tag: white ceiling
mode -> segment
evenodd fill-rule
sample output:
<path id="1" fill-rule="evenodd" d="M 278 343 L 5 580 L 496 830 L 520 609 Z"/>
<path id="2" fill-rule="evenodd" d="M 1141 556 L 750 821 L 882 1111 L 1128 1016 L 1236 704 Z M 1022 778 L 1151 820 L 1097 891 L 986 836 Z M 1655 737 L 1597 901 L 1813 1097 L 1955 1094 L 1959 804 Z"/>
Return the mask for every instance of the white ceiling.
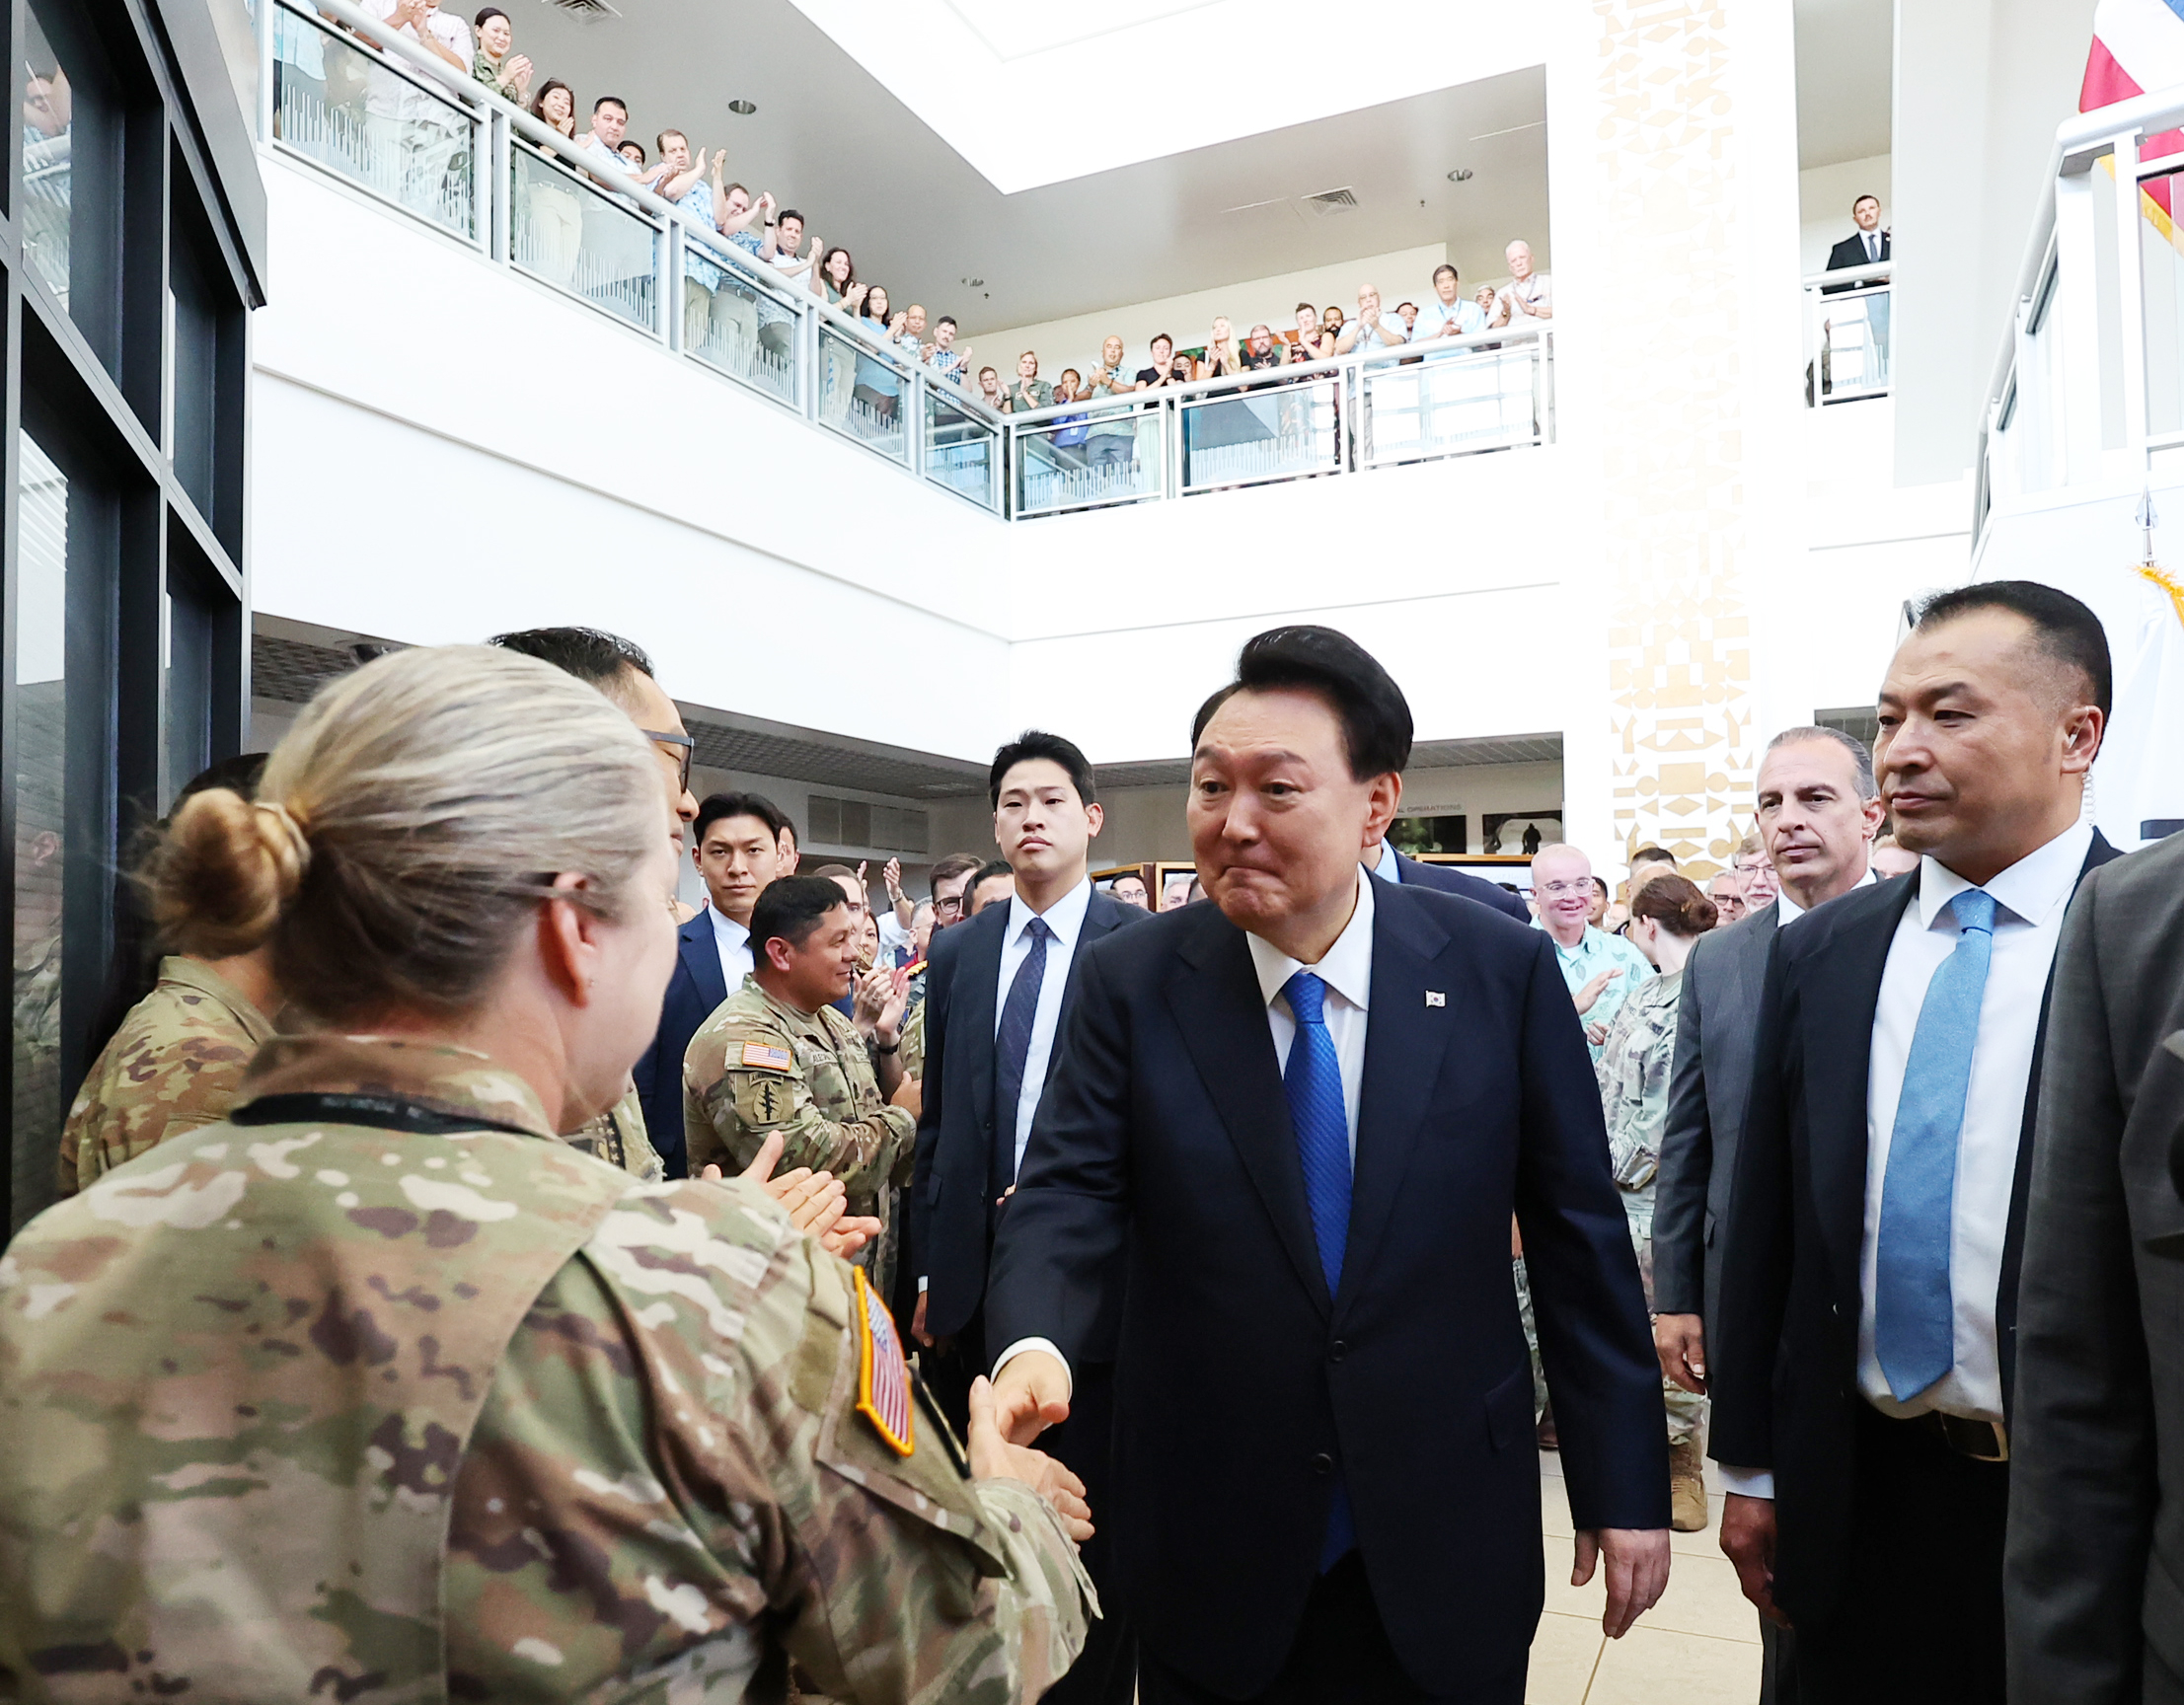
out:
<path id="1" fill-rule="evenodd" d="M 631 102 L 631 133 L 646 143 L 669 124 L 689 132 L 694 148 L 727 147 L 729 175 L 806 213 L 811 232 L 852 248 L 860 276 L 959 318 L 965 336 L 1444 241 L 1467 277 L 1498 276 L 1505 241 L 1527 234 L 1548 267 L 1544 72 L 1536 66 L 1006 194 L 815 25 L 794 0 L 616 0 L 625 16 L 586 24 L 538 0 L 515 11 L 518 50 L 577 89 L 580 113 L 603 92 Z M 1023 129 L 1095 129 L 1099 103 L 1071 97 L 1018 66 L 955 89 Z M 1016 49 L 1060 36 L 1088 14 L 1041 0 L 959 0 L 940 9 Z M 1125 14 L 1188 21 L 1238 1 L 1123 0 Z M 1338 186 L 1354 188 L 1360 206 L 1332 216 L 1301 211 L 1299 198 Z M 739 97 L 758 103 L 750 117 L 726 111 Z M 904 64 L 933 63 L 906 42 Z M 1475 175 L 1459 185 L 1446 175 L 1462 166 Z"/>
<path id="2" fill-rule="evenodd" d="M 1795 17 L 1800 169 L 1806 169 L 1891 153 L 1895 0 L 1796 0 Z"/>

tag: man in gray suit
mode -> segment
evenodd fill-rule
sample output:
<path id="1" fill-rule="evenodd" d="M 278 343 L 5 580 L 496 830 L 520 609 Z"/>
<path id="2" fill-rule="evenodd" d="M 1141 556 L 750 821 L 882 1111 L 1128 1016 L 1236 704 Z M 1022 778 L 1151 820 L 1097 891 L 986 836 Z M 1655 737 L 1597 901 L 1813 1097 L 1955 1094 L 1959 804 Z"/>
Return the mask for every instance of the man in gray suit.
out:
<path id="1" fill-rule="evenodd" d="M 2079 1705 L 2173 1705 L 2184 1692 L 2184 1201 L 2176 1178 L 2176 1141 L 2184 1129 L 2184 834 L 2088 874 L 2071 911 L 2058 951 L 2042 1070 L 2021 1275 L 2004 1582 L 2009 1698 Z"/>
<path id="2" fill-rule="evenodd" d="M 1679 1007 L 1679 1029 L 1657 1179 L 1653 1252 L 1656 1346 L 1665 1376 L 1695 1393 L 1706 1390 L 1705 1330 L 1719 1319 L 1719 1256 L 1714 1227 L 1726 1220 L 1735 1153 L 1750 1085 L 1760 995 L 1774 932 L 1807 911 L 1874 879 L 1867 862 L 1882 814 L 1870 752 L 1838 729 L 1799 725 L 1776 735 L 1763 757 L 1757 787 L 1758 829 L 1780 883 L 1779 896 L 1733 927 L 1700 936 L 1687 962 Z M 1763 1697 L 1785 1705 L 1795 1694 L 1787 1679 L 1787 1633 L 1762 1621 L 1765 1658 Z"/>

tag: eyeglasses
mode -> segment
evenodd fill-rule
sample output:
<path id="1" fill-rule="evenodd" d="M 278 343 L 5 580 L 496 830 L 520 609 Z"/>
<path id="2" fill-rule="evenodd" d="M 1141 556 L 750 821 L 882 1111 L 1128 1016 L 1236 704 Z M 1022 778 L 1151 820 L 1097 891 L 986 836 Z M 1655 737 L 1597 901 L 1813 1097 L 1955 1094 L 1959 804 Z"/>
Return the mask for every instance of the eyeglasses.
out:
<path id="1" fill-rule="evenodd" d="M 960 914 L 964 903 L 961 895 L 952 895 L 936 899 L 932 902 L 936 915 L 953 915 Z"/>
<path id="2" fill-rule="evenodd" d="M 684 793 L 688 792 L 694 757 L 694 741 L 691 736 L 681 733 L 640 729 L 641 733 L 656 743 L 678 749 L 679 790 Z"/>
<path id="3" fill-rule="evenodd" d="M 1572 894 L 1584 894 L 1590 897 L 1594 892 L 1590 880 L 1578 881 L 1550 882 L 1540 886 L 1537 891 L 1554 897 Z"/>

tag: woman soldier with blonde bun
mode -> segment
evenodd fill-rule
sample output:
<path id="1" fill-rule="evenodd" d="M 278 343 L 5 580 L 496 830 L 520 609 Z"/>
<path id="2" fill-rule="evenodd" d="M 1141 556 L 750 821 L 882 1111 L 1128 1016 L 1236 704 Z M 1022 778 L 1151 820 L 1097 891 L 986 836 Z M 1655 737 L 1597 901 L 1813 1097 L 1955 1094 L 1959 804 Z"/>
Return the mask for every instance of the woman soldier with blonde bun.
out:
<path id="1" fill-rule="evenodd" d="M 640 1183 L 556 1139 L 613 1101 L 652 1030 L 676 947 L 660 766 L 629 719 L 591 689 L 535 660 L 478 647 L 388 655 L 324 689 L 270 759 L 256 802 L 215 788 L 182 805 L 156 881 L 241 944 L 264 945 L 279 984 L 327 1027 L 262 1048 L 226 1120 L 170 1139 L 32 1222 L 0 1264 L 0 1370 L 9 1448 L 0 1455 L 0 1670 L 28 1700 L 180 1693 L 225 1701 L 781 1698 L 791 1661 L 815 1690 L 848 1701 L 1035 1699 L 1081 1649 L 1090 1605 L 1071 1540 L 1090 1533 L 1078 1483 L 1044 1456 L 1006 1446 L 979 1391 L 966 1463 L 916 1392 L 891 1321 L 859 1278 L 753 1181 Z"/>

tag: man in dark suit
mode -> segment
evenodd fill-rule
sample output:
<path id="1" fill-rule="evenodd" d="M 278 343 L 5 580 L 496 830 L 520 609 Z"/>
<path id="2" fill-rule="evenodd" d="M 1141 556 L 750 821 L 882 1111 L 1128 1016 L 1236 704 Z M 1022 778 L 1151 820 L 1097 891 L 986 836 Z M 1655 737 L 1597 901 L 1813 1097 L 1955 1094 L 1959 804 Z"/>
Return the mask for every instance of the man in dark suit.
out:
<path id="1" fill-rule="evenodd" d="M 1861 744 L 1833 728 L 1800 725 L 1774 736 L 1763 757 L 1756 784 L 1756 813 L 1762 838 L 1780 882 L 1780 895 L 1736 926 L 1700 936 L 1685 965 L 1668 1113 L 1661 1144 L 1653 1236 L 1655 1338 L 1664 1375 L 1695 1393 L 1707 1391 L 1707 1334 L 1720 1326 L 1720 1227 L 1727 1223 L 1737 1145 L 1750 1086 L 1761 989 L 1775 929 L 1854 888 L 1872 884 L 1868 851 L 1883 815 L 1870 754 Z M 1792 1699 L 1786 1633 L 1763 1617 L 1763 1701 Z"/>
<path id="2" fill-rule="evenodd" d="M 912 1250 L 920 1285 L 912 1332 L 931 1348 L 935 1389 L 958 1428 L 966 1426 L 969 1384 L 988 1365 L 984 1323 L 989 1261 L 997 1219 L 1011 1191 L 1077 987 L 1077 971 L 1092 943 L 1150 916 L 1095 892 L 1088 875 L 1089 850 L 1102 823 L 1091 767 L 1078 747 L 1058 735 L 1032 730 L 999 749 L 988 779 L 997 842 L 1007 856 L 1014 892 L 932 942 L 925 1029 L 925 1077 L 912 1185 Z M 1077 1411 L 1044 1445 L 1085 1481 L 1088 1501 L 1105 1496 L 1111 1412 L 1112 1344 L 1093 1345 L 1080 1369 Z M 1134 1655 L 1119 1605 L 1110 1603 L 1075 1667 L 1045 1698 L 1059 1705 L 1097 1700 L 1129 1705 L 1135 1682 Z M 1104 1596 L 1112 1537 L 1111 1523 L 1102 1520 L 1082 1554 Z"/>
<path id="3" fill-rule="evenodd" d="M 1861 267 L 1886 261 L 1892 259 L 1891 233 L 1880 229 L 1881 205 L 1877 196 L 1863 193 L 1856 198 L 1851 212 L 1857 232 L 1832 246 L 1826 269 L 1837 270 Z M 1831 293 L 1855 286 L 1838 286 L 1831 289 Z"/>
<path id="4" fill-rule="evenodd" d="M 1489 906 L 1529 926 L 1532 916 L 1522 899 L 1499 885 L 1462 870 L 1412 859 L 1384 840 L 1375 847 L 1366 849 L 1362 861 L 1367 869 L 1388 882 L 1428 887 L 1455 894 Z"/>
<path id="5" fill-rule="evenodd" d="M 710 795 L 699 808 L 692 855 L 708 890 L 709 905 L 678 929 L 678 960 L 670 979 L 655 1039 L 639 1060 L 633 1072 L 650 1138 L 672 1178 L 687 1175 L 683 1096 L 683 1056 L 697 1031 L 753 968 L 747 927 L 760 890 L 779 876 L 794 874 L 797 858 L 788 818 L 771 800 L 754 792 Z"/>
<path id="6" fill-rule="evenodd" d="M 2099 620 L 2073 597 L 2031 582 L 1979 582 L 1930 599 L 1891 663 L 1880 694 L 1876 770 L 1900 842 L 1923 854 L 1914 878 L 1850 892 L 1775 935 L 1762 999 L 1754 1086 L 1737 1157 L 1721 1285 L 1721 1329 L 1709 1380 L 1726 1502 L 1720 1540 L 1755 1605 L 1796 1627 L 1799 1695 L 1812 1699 L 2001 1701 L 2004 1693 L 2001 1572 L 2017 1290 L 2041 1026 L 2064 916 L 2078 879 L 2115 853 L 2081 818 L 2084 778 L 2097 753 L 2110 699 L 2110 662 Z"/>
<path id="7" fill-rule="evenodd" d="M 1580 1583 L 1606 1558 L 1608 1633 L 1619 1635 L 1659 1595 L 1668 1566 L 1666 1472 L 1657 1369 L 1583 1036 L 1547 938 L 1484 908 L 1421 886 L 1376 882 L 1359 865 L 1393 817 L 1412 735 L 1409 709 L 1387 672 L 1343 634 L 1302 626 L 1256 635 L 1195 720 L 1188 817 L 1196 865 L 1212 903 L 1169 912 L 1092 945 L 1016 1194 L 1001 1216 L 987 1312 L 999 1413 L 1020 1441 L 1071 1412 L 1073 1367 L 1095 1349 L 1119 1294 L 1112 1493 L 1120 1597 L 1139 1635 L 1143 1702 L 1519 1701 L 1544 1592 L 1531 1373 L 1507 1260 L 1511 1213 L 1522 1223 L 1547 1372 L 1556 1394 Z"/>
<path id="8" fill-rule="evenodd" d="M 1830 317 L 1829 332 L 1832 344 L 1836 336 L 1835 321 L 1840 314 L 1845 325 L 1854 324 L 1861 312 L 1872 346 L 1855 371 L 1834 372 L 1834 366 L 1847 356 L 1833 356 L 1825 382 L 1831 391 L 1838 382 L 1847 386 L 1877 386 L 1888 377 L 1892 293 L 1888 288 L 1888 274 L 1872 280 L 1823 288 L 1823 295 L 1841 295 L 1853 290 L 1868 292 L 1852 303 L 1842 305 Z M 1857 231 L 1832 247 L 1826 268 L 1831 271 L 1870 266 L 1892 259 L 1891 233 L 1880 228 L 1881 206 L 1877 196 L 1862 193 L 1853 203 L 1852 216 Z"/>
<path id="9" fill-rule="evenodd" d="M 2044 1059 L 2019 1300 L 2019 1347 L 2004 1581 L 2011 1698 L 2087 1705 L 2171 1705 L 2184 1694 L 2184 1214 L 2176 1143 L 2184 1128 L 2184 835 L 2177 835 L 2088 875 L 2064 931 Z"/>

